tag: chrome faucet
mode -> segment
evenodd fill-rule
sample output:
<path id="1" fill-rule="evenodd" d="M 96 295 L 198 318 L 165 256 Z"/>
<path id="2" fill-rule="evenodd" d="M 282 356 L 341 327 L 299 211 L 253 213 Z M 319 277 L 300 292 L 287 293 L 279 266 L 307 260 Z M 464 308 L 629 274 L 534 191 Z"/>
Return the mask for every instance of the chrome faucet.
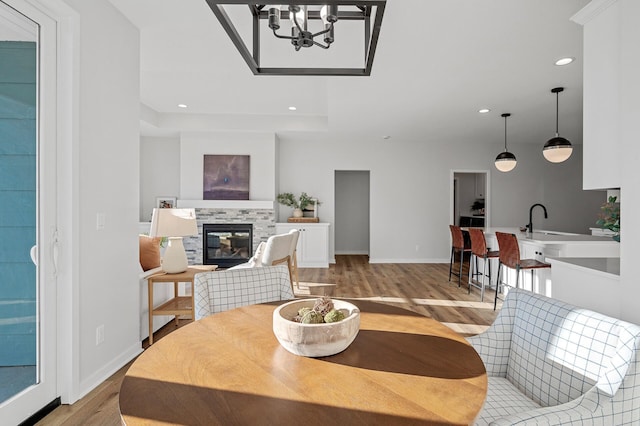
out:
<path id="1" fill-rule="evenodd" d="M 530 207 L 529 216 L 529 222 L 527 226 L 529 233 L 533 233 L 532 213 L 533 209 L 537 206 L 541 206 L 544 211 L 544 218 L 546 219 L 548 218 L 547 211 L 545 206 L 539 203 L 536 203 Z"/>

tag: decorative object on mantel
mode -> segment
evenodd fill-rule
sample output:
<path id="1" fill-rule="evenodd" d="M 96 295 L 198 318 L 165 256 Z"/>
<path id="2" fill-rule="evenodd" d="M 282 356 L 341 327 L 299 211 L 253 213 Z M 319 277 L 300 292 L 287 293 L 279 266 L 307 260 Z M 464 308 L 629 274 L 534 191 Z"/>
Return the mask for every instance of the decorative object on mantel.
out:
<path id="1" fill-rule="evenodd" d="M 161 196 L 156 198 L 156 208 L 176 208 L 177 198 L 178 197 L 165 196 Z"/>
<path id="2" fill-rule="evenodd" d="M 250 155 L 204 155 L 203 178 L 203 200 L 249 200 L 250 170 Z"/>
<path id="3" fill-rule="evenodd" d="M 610 196 L 607 201 L 601 207 L 601 212 L 597 221 L 596 224 L 602 227 L 602 228 L 611 230 L 614 234 L 612 238 L 616 241 L 620 242 L 620 204 L 616 202 L 618 198 L 615 196 Z"/>
<path id="4" fill-rule="evenodd" d="M 294 75 L 315 76 L 322 75 L 345 76 L 370 76 L 387 0 L 307 0 L 303 3 L 291 4 L 260 4 L 247 0 L 206 0 L 210 8 L 251 70 L 254 75 Z M 262 45 L 271 44 L 260 42 L 261 35 L 270 33 L 277 39 L 283 39 L 283 45 L 292 44 L 296 52 L 303 48 L 319 47 L 326 50 L 335 42 L 341 44 L 346 53 L 345 57 L 352 58 L 364 53 L 362 60 L 363 67 L 355 67 L 347 62 L 343 64 L 326 60 L 336 56 L 322 55 L 331 67 L 302 67 L 286 66 L 287 60 L 278 60 L 279 55 L 275 55 L 276 59 L 271 58 L 272 67 L 261 67 L 261 58 L 267 58 L 273 49 L 261 49 Z M 336 39 L 334 32 L 334 25 L 340 27 L 339 34 L 346 37 L 352 28 L 355 32 L 363 31 L 354 40 Z M 246 18 L 252 20 L 253 33 L 244 34 L 239 28 L 244 26 Z M 246 5 L 242 9 L 249 14 L 226 13 L 239 5 Z M 284 28 L 278 33 L 281 28 L 281 20 L 291 20 L 290 28 Z M 266 21 L 266 25 L 261 24 Z"/>
<path id="5" fill-rule="evenodd" d="M 293 223 L 319 223 L 319 218 L 317 217 L 289 217 L 286 222 Z"/>
<path id="6" fill-rule="evenodd" d="M 318 220 L 310 221 L 302 220 L 299 222 L 319 222 L 317 214 L 317 207 L 321 203 L 316 199 L 308 196 L 306 192 L 302 192 L 298 200 L 291 192 L 287 192 L 278 194 L 277 199 L 279 203 L 294 209 L 293 214 L 293 218 L 300 219 L 316 219 Z M 303 210 L 313 205 L 314 214 L 314 218 L 304 218 Z"/>

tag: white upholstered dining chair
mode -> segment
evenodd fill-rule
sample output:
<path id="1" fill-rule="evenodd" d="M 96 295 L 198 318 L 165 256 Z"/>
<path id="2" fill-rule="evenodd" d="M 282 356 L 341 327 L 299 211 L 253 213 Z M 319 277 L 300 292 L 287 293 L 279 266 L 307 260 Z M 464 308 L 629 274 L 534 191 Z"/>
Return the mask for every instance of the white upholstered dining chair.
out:
<path id="1" fill-rule="evenodd" d="M 197 273 L 194 278 L 194 291 L 195 319 L 197 320 L 216 313 L 248 305 L 275 301 L 295 299 L 291 285 L 287 266 L 281 265 L 250 268 L 243 268 Z"/>
<path id="2" fill-rule="evenodd" d="M 295 250 L 297 244 L 299 232 L 298 230 L 292 230 L 286 234 L 280 234 L 269 237 L 267 241 L 261 243 L 256 250 L 254 256 L 247 262 L 228 269 L 231 270 L 272 266 L 282 264 L 286 264 L 288 269 L 292 293 L 293 291 L 293 282 L 294 270 L 297 278 L 297 264 Z"/>

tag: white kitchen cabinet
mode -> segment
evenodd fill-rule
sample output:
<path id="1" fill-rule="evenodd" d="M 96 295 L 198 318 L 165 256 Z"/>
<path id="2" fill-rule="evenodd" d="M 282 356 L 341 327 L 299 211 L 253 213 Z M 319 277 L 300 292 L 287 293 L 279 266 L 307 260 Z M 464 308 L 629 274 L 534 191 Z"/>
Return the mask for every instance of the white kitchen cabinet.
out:
<path id="1" fill-rule="evenodd" d="M 583 104 L 583 189 L 595 189 L 618 188 L 622 186 L 621 167 L 616 167 L 620 162 L 622 146 L 627 142 L 636 143 L 629 139 L 629 135 L 637 135 L 637 119 L 626 112 L 634 110 L 638 99 L 630 88 L 637 87 L 638 75 L 640 75 L 640 60 L 637 52 L 638 28 L 638 5 L 636 1 L 613 0 L 593 0 L 570 19 L 584 26 Z"/>
<path id="2" fill-rule="evenodd" d="M 292 229 L 298 229 L 300 233 L 297 248 L 297 261 L 299 267 L 329 268 L 329 223 L 276 223 L 276 234 L 288 233 Z"/>

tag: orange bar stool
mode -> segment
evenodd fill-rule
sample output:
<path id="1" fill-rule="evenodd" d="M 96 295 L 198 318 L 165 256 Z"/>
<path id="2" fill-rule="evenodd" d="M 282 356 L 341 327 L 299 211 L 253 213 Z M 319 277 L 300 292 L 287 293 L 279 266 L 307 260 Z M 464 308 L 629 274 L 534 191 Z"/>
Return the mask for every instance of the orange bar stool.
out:
<path id="1" fill-rule="evenodd" d="M 469 232 L 471 244 L 471 258 L 475 257 L 475 269 L 473 259 L 470 259 L 469 274 L 469 294 L 472 286 L 481 290 L 481 302 L 483 300 L 487 278 L 489 282 L 489 287 L 491 287 L 491 264 L 490 259 L 499 259 L 499 251 L 491 251 L 487 248 L 485 236 L 483 230 L 479 228 L 469 228 L 468 232 Z M 482 272 L 478 269 L 478 259 L 483 260 L 483 267 Z M 473 279 L 479 277 L 482 276 L 482 280 Z"/>
<path id="2" fill-rule="evenodd" d="M 471 253 L 470 243 L 465 240 L 463 233 L 460 227 L 453 225 L 449 225 L 451 233 L 452 241 L 451 253 L 450 262 L 449 281 L 451 281 L 451 276 L 454 275 L 458 277 L 458 288 L 461 284 L 462 270 L 464 259 L 464 253 Z M 455 262 L 455 257 L 456 253 L 460 253 L 460 258 L 459 273 L 453 272 L 453 266 Z"/>
<path id="3" fill-rule="evenodd" d="M 518 288 L 520 272 L 522 270 L 531 270 L 532 283 L 535 269 L 551 268 L 551 264 L 539 261 L 535 259 L 521 259 L 520 256 L 518 241 L 515 234 L 507 233 L 497 232 L 495 233 L 499 247 L 499 267 L 497 277 L 495 301 L 494 302 L 494 310 L 496 309 L 499 291 L 501 286 L 513 287 L 501 281 L 501 274 L 502 266 L 516 270 L 516 279 L 515 288 Z"/>

